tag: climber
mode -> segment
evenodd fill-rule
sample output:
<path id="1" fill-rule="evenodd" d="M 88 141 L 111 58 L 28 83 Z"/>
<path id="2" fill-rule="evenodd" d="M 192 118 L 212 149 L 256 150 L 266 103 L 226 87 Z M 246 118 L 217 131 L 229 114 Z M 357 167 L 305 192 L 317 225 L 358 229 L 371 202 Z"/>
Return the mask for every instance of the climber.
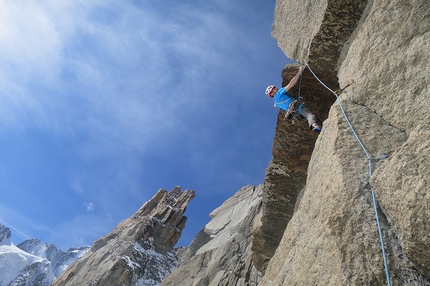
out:
<path id="1" fill-rule="evenodd" d="M 274 106 L 283 109 L 287 112 L 286 116 L 287 118 L 296 117 L 300 117 L 308 120 L 309 127 L 312 131 L 319 132 L 321 131 L 321 127 L 316 116 L 312 112 L 309 107 L 300 102 L 287 93 L 288 91 L 295 86 L 300 76 L 306 67 L 301 65 L 298 72 L 286 86 L 279 89 L 273 85 L 268 86 L 266 90 L 266 95 L 275 99 Z"/>

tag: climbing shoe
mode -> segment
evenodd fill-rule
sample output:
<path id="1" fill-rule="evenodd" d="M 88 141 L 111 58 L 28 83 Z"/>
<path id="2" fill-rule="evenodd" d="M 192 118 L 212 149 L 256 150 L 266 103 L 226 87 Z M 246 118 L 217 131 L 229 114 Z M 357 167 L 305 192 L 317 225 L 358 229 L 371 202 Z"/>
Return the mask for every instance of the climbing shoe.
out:
<path id="1" fill-rule="evenodd" d="M 312 128 L 311 130 L 315 132 L 321 132 L 321 127 L 316 124 L 314 124 L 313 123 Z"/>

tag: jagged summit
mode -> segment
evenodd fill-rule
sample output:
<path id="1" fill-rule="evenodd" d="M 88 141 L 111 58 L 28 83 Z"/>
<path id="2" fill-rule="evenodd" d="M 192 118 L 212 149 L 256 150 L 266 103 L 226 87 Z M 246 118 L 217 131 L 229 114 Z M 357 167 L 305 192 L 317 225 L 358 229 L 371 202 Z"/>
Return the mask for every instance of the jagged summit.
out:
<path id="1" fill-rule="evenodd" d="M 177 266 L 178 262 L 175 252 L 173 248 L 179 239 L 187 219 L 184 213 L 188 204 L 195 196 L 195 192 L 191 190 L 181 191 L 180 187 L 175 187 L 171 192 L 161 189 L 133 215 L 120 223 L 112 232 L 93 243 L 90 251 L 66 270 L 52 285 L 85 285 L 89 284 L 100 285 L 158 285 L 164 276 Z"/>

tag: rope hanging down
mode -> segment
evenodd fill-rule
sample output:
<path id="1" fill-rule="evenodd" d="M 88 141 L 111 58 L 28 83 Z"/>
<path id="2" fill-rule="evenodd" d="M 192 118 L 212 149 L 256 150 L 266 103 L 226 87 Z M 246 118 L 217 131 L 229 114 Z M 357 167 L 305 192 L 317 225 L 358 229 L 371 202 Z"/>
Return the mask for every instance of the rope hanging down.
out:
<path id="1" fill-rule="evenodd" d="M 345 112 L 343 107 L 340 101 L 339 95 L 349 86 L 354 83 L 354 79 L 343 88 L 339 90 L 335 91 L 332 90 L 319 79 L 312 70 L 306 61 L 303 61 L 318 82 L 322 85 L 328 90 L 336 96 L 337 102 L 346 121 L 348 125 L 359 144 L 363 150 L 367 159 L 369 168 L 369 179 L 372 175 L 372 166 L 371 157 L 368 152 L 364 145 L 355 131 L 348 117 Z M 370 187 L 377 224 L 383 259 L 384 261 L 385 272 L 388 286 L 392 286 L 391 285 L 388 266 L 385 252 L 384 243 L 377 207 L 377 203 L 375 194 L 373 189 L 370 185 Z"/>
<path id="2" fill-rule="evenodd" d="M 301 95 L 302 78 L 302 72 L 300 75 L 299 85 L 298 92 L 298 98 L 297 98 L 299 102 L 301 102 L 303 98 Z"/>

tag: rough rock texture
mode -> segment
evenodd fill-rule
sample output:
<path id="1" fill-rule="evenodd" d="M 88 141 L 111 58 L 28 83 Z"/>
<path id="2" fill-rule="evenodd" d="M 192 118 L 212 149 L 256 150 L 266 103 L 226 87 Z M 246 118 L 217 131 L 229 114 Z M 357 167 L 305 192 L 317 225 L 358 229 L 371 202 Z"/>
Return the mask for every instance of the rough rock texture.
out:
<path id="1" fill-rule="evenodd" d="M 293 210 L 279 246 L 268 265 L 260 285 L 383 285 L 387 283 L 371 195 L 372 186 L 380 205 L 379 211 L 388 263 L 391 285 L 430 285 L 430 220 L 430 198 L 428 194 L 430 182 L 430 117 L 429 74 L 430 26 L 430 4 L 429 0 L 319 1 L 295 1 L 277 0 L 273 33 L 278 40 L 279 45 L 290 58 L 299 60 L 306 57 L 313 71 L 334 91 L 339 85 L 324 78 L 339 79 L 340 86 L 345 86 L 352 77 L 356 81 L 339 99 L 355 130 L 369 153 L 372 170 L 370 170 L 365 154 L 348 126 L 338 105 L 332 106 L 314 148 L 307 172 L 305 187 L 298 197 L 297 192 L 304 184 L 297 186 L 293 193 L 280 191 L 272 195 L 272 200 L 293 201 L 292 196 L 298 198 L 295 208 L 288 207 L 287 212 Z M 282 184 L 296 173 L 278 167 L 276 184 Z M 277 132 L 275 140 L 287 144 L 284 134 Z M 263 205 L 263 217 L 269 212 L 281 212 L 281 209 L 268 209 Z M 277 145 L 274 144 L 273 162 L 282 160 L 275 157 Z"/>
<path id="2" fill-rule="evenodd" d="M 272 152 L 272 159 L 266 171 L 266 175 L 264 183 L 263 202 L 263 207 L 260 226 L 255 228 L 253 233 L 254 237 L 252 248 L 254 253 L 253 260 L 256 267 L 261 271 L 263 271 L 267 263 L 274 253 L 281 239 L 284 230 L 293 213 L 295 202 L 300 191 L 306 183 L 306 172 L 315 141 L 318 135 L 310 131 L 306 121 L 291 123 L 292 122 L 284 119 L 285 113 L 282 109 L 278 116 L 276 131 Z M 316 90 L 312 87 L 311 83 L 316 86 L 310 72 L 306 71 L 303 74 L 301 94 L 305 99 L 305 103 L 311 107 L 319 116 L 320 120 L 325 119 L 328 113 L 329 108 L 333 100 L 329 92 L 321 92 Z M 297 72 L 298 65 L 289 65 L 284 68 L 282 75 L 286 79 L 282 85 L 285 86 L 288 82 Z M 297 88 L 290 93 L 297 94 Z M 317 93 L 319 95 L 318 99 L 314 98 Z"/>
<path id="3" fill-rule="evenodd" d="M 172 250 L 179 238 L 184 227 L 187 218 L 183 215 L 190 200 L 195 197 L 195 192 L 188 190 L 181 192 L 180 188 L 176 187 L 171 192 L 161 189 L 131 217 L 122 222 L 109 234 L 94 242 L 90 251 L 68 268 L 52 285 L 157 285 L 166 274 L 170 272 L 172 267 L 177 267 L 177 259 Z"/>
<path id="4" fill-rule="evenodd" d="M 278 39 L 278 44 L 291 59 L 306 60 L 312 66 L 312 70 L 319 75 L 320 79 L 335 90 L 339 88 L 336 73 L 337 64 L 343 45 L 356 26 L 365 7 L 365 1 L 297 1 L 294 6 L 288 1 L 277 1 L 272 35 Z M 306 121 L 293 123 L 284 120 L 285 112 L 281 110 L 278 119 L 272 152 L 272 160 L 267 168 L 264 184 L 262 220 L 260 227 L 254 230 L 254 239 L 252 249 L 254 253 L 253 258 L 255 265 L 260 271 L 264 271 L 268 262 L 273 255 L 281 239 L 286 226 L 293 214 L 295 203 L 301 189 L 305 186 L 308 166 L 317 135 L 310 132 Z M 302 81 L 300 93 L 305 102 L 322 121 L 327 118 L 329 110 L 335 99 L 331 92 L 322 87 L 307 69 L 302 76 Z M 282 72 L 282 86 L 286 85 L 297 72 L 298 65 L 287 65 Z M 298 95 L 299 83 L 290 93 L 294 96 Z"/>
<path id="5" fill-rule="evenodd" d="M 257 285 L 261 278 L 261 274 L 253 267 L 250 248 L 252 239 L 251 231 L 256 217 L 259 213 L 261 201 L 262 186 L 246 186 L 236 193 L 233 197 L 226 201 L 218 208 L 213 211 L 210 215 L 212 219 L 198 235 L 183 255 L 184 262 L 162 281 L 162 286 L 175 285 L 188 286 L 227 285 Z"/>
<path id="6" fill-rule="evenodd" d="M 385 213 L 401 238 L 402 242 L 403 250 L 413 263 L 417 269 L 430 278 L 430 204 L 429 206 L 430 174 L 430 121 L 428 123 L 413 131 L 410 135 L 405 143 L 393 153 L 389 160 L 379 168 L 372 178 L 372 183 L 378 194 L 379 201 Z"/>
<path id="7" fill-rule="evenodd" d="M 362 15 L 368 1 L 362 0 L 355 0 L 335 1 L 331 0 L 297 1 L 278 0 L 276 3 L 274 23 L 272 29 L 272 36 L 276 38 L 279 46 L 290 59 L 294 59 L 300 61 L 306 60 L 312 63 L 313 69 L 318 70 L 324 73 L 329 73 L 324 77 L 328 80 L 333 80 L 333 74 L 337 69 L 337 61 L 344 45 L 357 25 L 359 20 Z M 334 80 L 332 84 L 337 84 Z"/>

